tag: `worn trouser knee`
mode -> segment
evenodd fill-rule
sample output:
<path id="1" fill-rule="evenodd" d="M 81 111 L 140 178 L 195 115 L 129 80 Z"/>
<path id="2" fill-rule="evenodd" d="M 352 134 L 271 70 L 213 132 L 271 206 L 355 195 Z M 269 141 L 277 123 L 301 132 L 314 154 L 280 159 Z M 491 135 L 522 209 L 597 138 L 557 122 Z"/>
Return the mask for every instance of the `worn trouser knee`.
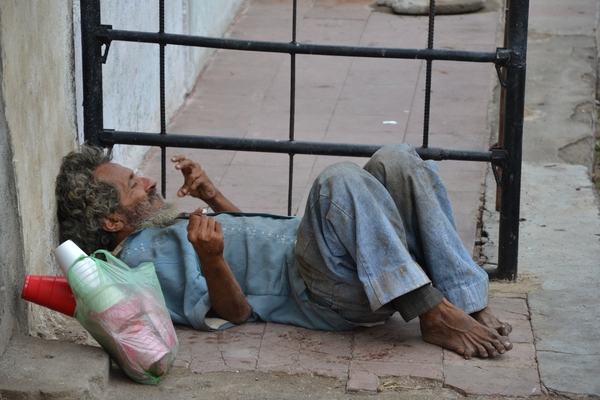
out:
<path id="1" fill-rule="evenodd" d="M 366 163 L 364 168 L 378 178 L 378 172 L 385 175 L 385 170 L 391 168 L 395 173 L 404 175 L 409 174 L 425 162 L 420 157 L 412 145 L 405 143 L 401 143 L 383 147 L 373 154 L 369 161 Z M 385 179 L 385 176 L 380 177 Z"/>
<path id="2" fill-rule="evenodd" d="M 429 283 L 429 279 L 408 253 L 403 225 L 392 198 L 380 181 L 354 163 L 343 162 L 329 166 L 319 175 L 310 191 L 304 218 L 298 229 L 296 252 L 299 271 L 305 282 L 311 298 L 319 305 L 331 308 L 347 320 L 359 323 L 369 323 L 385 320 L 394 310 L 391 300 Z"/>
<path id="3" fill-rule="evenodd" d="M 315 182 L 318 186 L 335 187 L 341 181 L 345 182 L 352 185 L 363 181 L 364 178 L 360 176 L 360 167 L 355 163 L 348 161 L 342 161 L 337 163 L 327 166 L 318 176 Z"/>

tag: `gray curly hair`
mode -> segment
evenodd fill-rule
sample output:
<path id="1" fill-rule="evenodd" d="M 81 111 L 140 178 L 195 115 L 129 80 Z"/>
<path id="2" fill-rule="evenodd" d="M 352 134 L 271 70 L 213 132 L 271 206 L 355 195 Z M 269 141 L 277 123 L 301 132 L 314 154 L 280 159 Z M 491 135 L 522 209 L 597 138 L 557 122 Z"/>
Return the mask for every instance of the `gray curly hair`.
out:
<path id="1" fill-rule="evenodd" d="M 116 233 L 108 232 L 103 229 L 103 217 L 118 212 L 120 208 L 120 193 L 116 186 L 104 180 L 94 180 L 94 172 L 102 164 L 108 163 L 113 159 L 110 150 L 106 155 L 103 148 L 84 145 L 79 152 L 71 152 L 63 158 L 61 168 L 56 180 L 55 192 L 58 205 L 57 213 L 59 224 L 60 243 L 70 239 L 89 255 L 98 249 L 107 249 L 116 237 Z"/>

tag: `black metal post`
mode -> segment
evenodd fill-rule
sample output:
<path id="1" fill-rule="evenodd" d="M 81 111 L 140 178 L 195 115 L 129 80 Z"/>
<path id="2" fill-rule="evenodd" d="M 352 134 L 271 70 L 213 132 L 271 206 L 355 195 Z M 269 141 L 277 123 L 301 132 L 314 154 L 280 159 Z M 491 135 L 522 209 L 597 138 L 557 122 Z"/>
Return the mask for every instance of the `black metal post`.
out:
<path id="1" fill-rule="evenodd" d="M 290 106 L 289 113 L 290 111 L 289 126 L 289 141 L 292 142 L 295 140 L 295 115 L 296 111 L 295 106 L 296 94 L 295 96 L 296 80 L 296 53 L 290 53 Z M 294 159 L 294 155 L 296 154 L 289 152 L 288 173 L 288 196 L 287 215 L 291 217 L 292 209 L 293 187 Z M 292 38 L 291 43 L 296 44 L 297 26 L 297 0 L 293 0 L 292 8 Z"/>
<path id="2" fill-rule="evenodd" d="M 166 135 L 166 114 L 165 81 L 165 44 L 159 44 L 159 74 L 160 96 L 160 135 Z M 166 198 L 166 149 L 163 145 L 161 148 L 161 193 L 164 198 Z M 165 7 L 164 0 L 159 0 L 159 34 L 164 34 L 165 16 Z"/>
<path id="3" fill-rule="evenodd" d="M 103 62 L 102 53 L 102 42 L 95 33 L 101 24 L 100 7 L 100 0 L 81 0 L 80 6 L 81 18 L 82 62 L 83 87 L 84 107 L 83 111 L 84 125 L 84 140 L 93 145 L 100 145 L 100 136 L 103 132 L 103 102 L 102 79 L 102 66 Z"/>
<path id="4" fill-rule="evenodd" d="M 422 148 L 429 148 L 429 137 L 430 131 L 429 127 L 430 117 L 431 93 L 432 67 L 433 60 L 429 59 L 426 62 L 426 72 L 425 93 L 424 112 L 423 133 Z M 429 11 L 428 34 L 428 39 L 427 50 L 433 50 L 435 15 L 435 0 L 430 0 Z"/>
<path id="5" fill-rule="evenodd" d="M 526 75 L 526 59 L 529 0 L 508 0 L 510 4 L 508 8 L 507 21 L 507 48 L 511 53 L 511 57 L 506 67 L 506 85 L 504 103 L 504 118 L 503 141 L 502 146 L 507 155 L 502 165 L 502 188 L 500 212 L 498 265 L 496 278 L 512 281 L 517 280 L 518 250 L 520 207 L 521 173 L 525 89 Z"/>

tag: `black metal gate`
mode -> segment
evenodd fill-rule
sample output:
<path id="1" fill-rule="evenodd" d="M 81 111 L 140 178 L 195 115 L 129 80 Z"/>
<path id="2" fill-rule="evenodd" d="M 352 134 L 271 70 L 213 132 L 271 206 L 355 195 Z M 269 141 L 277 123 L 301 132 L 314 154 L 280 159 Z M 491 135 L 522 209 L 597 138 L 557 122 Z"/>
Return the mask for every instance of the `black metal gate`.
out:
<path id="1" fill-rule="evenodd" d="M 291 197 L 294 154 L 305 154 L 369 157 L 382 146 L 353 144 L 298 141 L 294 136 L 295 66 L 296 54 L 356 57 L 426 60 L 425 114 L 422 146 L 416 149 L 423 159 L 491 162 L 500 195 L 499 255 L 497 269 L 487 272 L 493 277 L 514 281 L 517 277 L 521 166 L 526 68 L 526 58 L 529 0 L 506 0 L 505 46 L 492 52 L 483 52 L 433 49 L 435 10 L 435 0 L 430 0 L 428 44 L 426 49 L 343 46 L 300 43 L 296 41 L 297 1 L 293 0 L 292 42 L 272 42 L 193 36 L 168 33 L 164 31 L 164 0 L 159 1 L 159 33 L 115 30 L 110 25 L 101 25 L 100 0 L 81 0 L 82 50 L 85 140 L 91 144 L 109 147 L 118 144 L 157 146 L 162 150 L 162 187 L 165 191 L 165 148 L 170 147 L 232 150 L 289 154 L 289 177 L 288 212 L 291 212 Z M 291 85 L 289 137 L 288 141 L 167 134 L 165 110 L 165 45 L 178 45 L 248 51 L 286 53 L 291 55 Z M 453 150 L 429 147 L 429 117 L 432 65 L 435 60 L 494 63 L 502 87 L 498 146 L 484 152 Z M 159 133 L 117 131 L 105 128 L 103 121 L 102 64 L 107 60 L 111 41 L 154 43 L 160 46 L 160 90 L 161 128 Z"/>

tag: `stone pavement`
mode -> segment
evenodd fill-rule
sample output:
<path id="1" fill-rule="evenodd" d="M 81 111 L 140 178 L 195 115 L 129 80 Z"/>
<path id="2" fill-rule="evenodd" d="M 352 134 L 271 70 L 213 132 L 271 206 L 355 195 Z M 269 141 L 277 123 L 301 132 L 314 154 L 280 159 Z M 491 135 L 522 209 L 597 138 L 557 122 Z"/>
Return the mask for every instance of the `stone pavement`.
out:
<path id="1" fill-rule="evenodd" d="M 598 339 L 600 312 L 598 265 L 600 259 L 598 205 L 584 166 L 570 164 L 567 155 L 574 145 L 592 134 L 596 75 L 596 11 L 599 0 L 532 0 L 528 65 L 519 282 L 515 284 L 492 282 L 490 303 L 500 317 L 513 324 L 514 350 L 494 359 L 468 361 L 421 340 L 417 322 L 405 323 L 396 316 L 382 326 L 350 332 L 322 332 L 269 323 L 251 323 L 213 334 L 177 326 L 180 348 L 174 367 L 157 387 L 143 387 L 123 378 L 114 368 L 93 373 L 90 357 L 65 361 L 54 348 L 14 346 L 0 361 L 0 398 L 25 392 L 30 398 L 167 398 L 316 398 L 351 398 L 357 393 L 377 393 L 378 398 L 538 397 L 600 397 Z M 413 60 L 378 60 L 315 56 L 297 56 L 296 140 L 371 143 L 409 142 L 420 146 L 423 117 L 424 62 Z M 289 55 L 218 51 L 183 108 L 167 130 L 174 133 L 237 137 L 287 139 L 289 112 Z M 497 117 L 497 80 L 493 66 L 474 63 L 434 62 L 430 146 L 483 151 L 494 138 L 493 122 Z M 368 0 L 300 0 L 298 14 L 298 42 L 425 48 L 428 28 L 424 17 L 400 16 L 372 7 Z M 284 155 L 217 151 L 169 149 L 168 156 L 180 152 L 200 162 L 223 192 L 244 211 L 287 213 L 288 158 Z M 484 163 L 441 161 L 440 172 L 448 188 L 462 240 L 478 256 L 477 220 L 482 207 L 483 254 L 488 264 L 495 264 L 498 214 L 493 211 L 495 184 Z M 485 9 L 473 14 L 441 16 L 436 19 L 435 47 L 490 51 L 501 43 L 501 8 L 495 0 L 487 0 Z M 228 36 L 281 41 L 290 41 L 291 12 L 288 0 L 250 0 L 232 27 Z M 309 186 L 317 173 L 338 157 L 295 156 L 292 212 L 300 216 Z M 189 211 L 199 206 L 196 202 L 173 196 L 181 180 L 168 165 L 167 197 Z M 53 367 L 89 382 L 87 389 L 64 390 L 68 383 L 45 371 Z M 158 152 L 152 149 L 139 173 L 159 177 Z M 10 380 L 1 373 L 10 369 Z"/>
<path id="2" fill-rule="evenodd" d="M 281 372 L 289 374 L 307 374 L 334 378 L 346 383 L 346 390 L 374 392 L 394 382 L 398 377 L 410 377 L 416 381 L 425 380 L 438 381 L 465 394 L 513 396 L 527 397 L 541 392 L 527 306 L 524 298 L 495 298 L 490 302 L 500 317 L 514 326 L 514 333 L 510 336 L 514 343 L 514 349 L 499 358 L 487 360 L 466 360 L 454 353 L 424 342 L 421 338 L 418 320 L 414 320 L 407 324 L 397 315 L 380 327 L 361 329 L 349 332 L 324 332 L 271 323 L 250 323 L 220 332 L 213 333 L 199 332 L 188 328 L 178 327 L 180 350 L 174 365 L 199 374 L 214 372 Z"/>

